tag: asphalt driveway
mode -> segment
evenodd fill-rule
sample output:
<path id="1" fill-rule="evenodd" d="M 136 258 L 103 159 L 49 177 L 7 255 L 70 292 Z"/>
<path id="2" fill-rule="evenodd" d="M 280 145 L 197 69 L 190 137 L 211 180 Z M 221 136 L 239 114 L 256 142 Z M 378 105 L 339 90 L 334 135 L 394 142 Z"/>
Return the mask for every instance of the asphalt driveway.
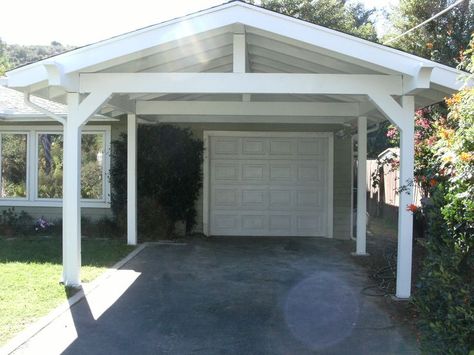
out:
<path id="1" fill-rule="evenodd" d="M 151 245 L 145 249 L 86 298 L 71 308 L 70 323 L 55 321 L 22 347 L 16 353 L 54 353 L 52 345 L 55 341 L 71 338 L 62 350 L 66 354 L 393 354 L 407 354 L 418 353 L 415 341 L 408 330 L 393 322 L 382 306 L 383 299 L 364 295 L 360 292 L 369 282 L 365 270 L 355 264 L 349 253 L 351 242 L 311 238 L 288 239 L 278 238 L 215 238 L 208 240 L 194 240 L 185 245 Z M 95 311 L 94 292 L 98 292 L 112 299 L 102 313 Z M 120 278 L 125 279 L 129 275 L 134 275 L 116 298 L 114 292 L 121 289 Z M 61 334 L 69 331 L 73 336 Z"/>

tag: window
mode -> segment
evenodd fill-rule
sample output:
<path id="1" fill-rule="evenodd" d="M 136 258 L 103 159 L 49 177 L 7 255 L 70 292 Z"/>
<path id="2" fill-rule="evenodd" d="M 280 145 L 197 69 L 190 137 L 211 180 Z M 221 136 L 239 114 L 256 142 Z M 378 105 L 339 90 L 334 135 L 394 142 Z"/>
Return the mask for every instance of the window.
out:
<path id="1" fill-rule="evenodd" d="M 62 134 L 40 133 L 37 136 L 38 153 L 37 166 L 38 175 L 37 194 L 37 198 L 52 198 L 57 199 L 62 198 L 62 188 L 63 148 L 63 138 Z"/>
<path id="2" fill-rule="evenodd" d="M 104 193 L 104 162 L 105 138 L 103 134 L 99 133 L 85 133 L 82 135 L 81 164 L 81 195 L 83 199 L 103 199 Z"/>
<path id="3" fill-rule="evenodd" d="M 33 127 L 26 129 L 19 127 L 0 127 L 0 154 L 1 172 L 0 181 L 1 185 L 0 200 L 0 205 L 61 206 L 63 175 L 63 136 L 61 127 L 55 126 Z M 110 146 L 110 126 L 87 126 L 83 128 L 81 143 L 81 196 L 85 207 L 108 207 L 110 187 L 106 177 L 109 165 L 108 150 Z"/>
<path id="4" fill-rule="evenodd" d="M 0 135 L 1 167 L 1 187 L 0 198 L 27 198 L 27 147 L 28 135 L 24 133 L 3 133 Z"/>

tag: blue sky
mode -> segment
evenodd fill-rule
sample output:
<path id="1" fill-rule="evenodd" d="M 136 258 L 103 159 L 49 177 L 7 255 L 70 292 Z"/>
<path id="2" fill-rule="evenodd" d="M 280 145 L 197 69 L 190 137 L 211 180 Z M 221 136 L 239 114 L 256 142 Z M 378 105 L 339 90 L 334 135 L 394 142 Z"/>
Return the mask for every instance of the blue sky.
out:
<path id="1" fill-rule="evenodd" d="M 159 22 L 197 11 L 209 7 L 220 4 L 226 0 L 175 0 L 169 1 L 143 0 L 83 0 L 79 2 L 60 0 L 26 0 L 22 1 L 9 1 L 2 4 L 2 17 L 0 21 L 0 38 L 7 43 L 30 44 L 48 44 L 54 40 L 67 44 L 80 46 L 91 43 Z M 361 0 L 369 7 L 381 8 L 398 3 L 398 0 Z"/>

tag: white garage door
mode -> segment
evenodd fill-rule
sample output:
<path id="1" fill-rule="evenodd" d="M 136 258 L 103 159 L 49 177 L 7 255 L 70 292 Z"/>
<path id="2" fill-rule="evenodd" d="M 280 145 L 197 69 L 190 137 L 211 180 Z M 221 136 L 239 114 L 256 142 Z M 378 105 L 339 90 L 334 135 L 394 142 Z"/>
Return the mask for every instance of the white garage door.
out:
<path id="1" fill-rule="evenodd" d="M 332 236 L 332 174 L 330 169 L 332 158 L 332 135 L 327 133 L 269 133 L 247 132 L 208 132 L 208 144 L 209 173 L 207 173 L 209 198 L 209 231 L 211 235 L 266 236 Z"/>

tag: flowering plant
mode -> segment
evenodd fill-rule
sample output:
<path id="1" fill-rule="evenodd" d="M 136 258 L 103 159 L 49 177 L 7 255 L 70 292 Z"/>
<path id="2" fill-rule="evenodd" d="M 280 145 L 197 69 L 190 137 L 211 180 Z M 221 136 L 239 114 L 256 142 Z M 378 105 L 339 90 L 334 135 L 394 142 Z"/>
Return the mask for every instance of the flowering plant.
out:
<path id="1" fill-rule="evenodd" d="M 45 231 L 52 226 L 54 226 L 54 224 L 53 223 L 48 221 L 42 216 L 36 220 L 34 227 L 35 227 L 35 231 Z"/>

